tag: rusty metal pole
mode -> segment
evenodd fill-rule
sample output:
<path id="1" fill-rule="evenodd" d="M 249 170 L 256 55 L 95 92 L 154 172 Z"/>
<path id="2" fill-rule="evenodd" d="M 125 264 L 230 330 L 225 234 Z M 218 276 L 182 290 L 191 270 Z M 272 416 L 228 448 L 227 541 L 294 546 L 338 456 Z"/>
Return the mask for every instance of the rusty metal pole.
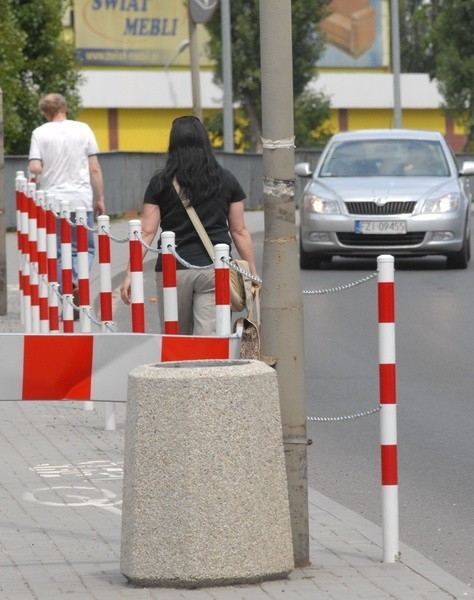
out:
<path id="1" fill-rule="evenodd" d="M 6 231 L 5 208 L 4 173 L 4 137 L 3 114 L 3 94 L 0 87 L 0 315 L 7 315 L 7 290 L 6 251 Z"/>
<path id="2" fill-rule="evenodd" d="M 309 564 L 309 534 L 308 519 L 306 410 L 304 372 L 303 313 L 301 281 L 296 239 L 294 189 L 294 133 L 291 16 L 291 0 L 260 0 L 260 23 L 263 145 L 265 234 L 263 259 L 262 320 L 262 354 L 276 358 L 289 495 L 295 566 L 303 567 Z"/>

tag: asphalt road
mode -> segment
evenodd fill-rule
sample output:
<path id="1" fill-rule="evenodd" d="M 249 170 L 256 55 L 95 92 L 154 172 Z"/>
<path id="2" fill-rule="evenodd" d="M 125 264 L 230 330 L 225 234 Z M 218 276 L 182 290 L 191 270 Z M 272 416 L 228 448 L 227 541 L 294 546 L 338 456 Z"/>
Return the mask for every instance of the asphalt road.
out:
<path id="1" fill-rule="evenodd" d="M 472 316 L 474 297 L 474 261 L 466 271 L 446 271 L 444 258 L 396 260 L 396 318 L 400 539 L 461 580 L 474 586 L 474 323 Z M 308 415 L 318 417 L 350 415 L 376 407 L 379 401 L 378 372 L 377 278 L 349 290 L 323 295 L 303 294 L 305 329 L 306 375 Z M 381 515 L 379 416 L 375 414 L 364 418 L 327 423 L 308 421 L 308 434 L 314 442 L 308 449 L 308 476 L 310 486 L 380 525 Z M 303 290 L 325 289 L 356 281 L 376 270 L 376 260 L 336 259 L 321 270 L 301 272 Z M 148 255 L 145 268 L 146 330 L 156 331 L 156 309 L 153 270 L 154 257 Z M 129 330 L 129 313 L 121 307 L 116 314 L 118 329 Z M 263 249 L 263 234 L 254 234 L 258 263 Z"/>

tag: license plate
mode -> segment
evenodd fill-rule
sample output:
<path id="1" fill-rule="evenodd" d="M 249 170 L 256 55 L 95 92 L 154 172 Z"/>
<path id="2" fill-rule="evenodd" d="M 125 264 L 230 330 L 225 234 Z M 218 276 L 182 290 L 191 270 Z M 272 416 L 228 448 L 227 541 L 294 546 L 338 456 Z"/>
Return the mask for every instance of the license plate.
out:
<path id="1" fill-rule="evenodd" d="M 384 221 L 355 221 L 355 233 L 366 234 L 407 234 L 406 221 L 390 221 L 386 220 Z"/>

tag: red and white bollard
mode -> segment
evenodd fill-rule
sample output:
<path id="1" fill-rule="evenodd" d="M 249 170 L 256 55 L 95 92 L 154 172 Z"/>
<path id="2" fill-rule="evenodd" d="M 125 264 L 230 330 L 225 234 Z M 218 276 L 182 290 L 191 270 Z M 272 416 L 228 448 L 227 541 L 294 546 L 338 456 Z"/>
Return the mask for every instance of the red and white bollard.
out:
<path id="1" fill-rule="evenodd" d="M 63 329 L 64 333 L 74 333 L 74 328 L 73 295 L 72 260 L 72 237 L 71 226 L 69 222 L 70 218 L 69 201 L 60 201 L 61 247 L 62 286 L 63 304 Z"/>
<path id="2" fill-rule="evenodd" d="M 380 418 L 381 458 L 383 532 L 383 561 L 391 564 L 399 559 L 399 517 L 398 494 L 398 471 L 396 393 L 395 331 L 394 272 L 394 257 L 390 255 L 382 255 L 377 258 L 378 270 L 378 305 L 379 337 L 379 370 L 380 402 L 381 406 Z"/>
<path id="3" fill-rule="evenodd" d="M 31 295 L 30 280 L 30 264 L 29 245 L 28 232 L 29 218 L 28 209 L 27 186 L 27 182 L 26 178 L 20 178 L 20 208 L 21 230 L 22 264 L 22 283 L 23 299 L 22 297 L 25 332 L 32 333 Z"/>
<path id="4" fill-rule="evenodd" d="M 100 290 L 99 294 L 100 300 L 100 317 L 102 324 L 102 331 L 107 333 L 107 325 L 113 323 L 112 294 L 111 260 L 110 239 L 109 235 L 110 227 L 110 218 L 106 215 L 101 215 L 97 217 L 98 225 L 98 245 L 99 267 L 99 282 Z"/>
<path id="5" fill-rule="evenodd" d="M 138 239 L 141 234 L 141 220 L 131 220 L 129 223 L 129 238 L 130 260 L 131 288 L 131 303 L 132 325 L 132 331 L 136 333 L 145 333 L 145 315 L 144 292 L 143 267 L 143 255 L 141 241 Z"/>
<path id="6" fill-rule="evenodd" d="M 53 289 L 53 285 L 57 289 L 58 285 L 57 264 L 57 245 L 56 222 L 56 216 L 54 210 L 55 204 L 54 195 L 46 193 L 46 236 L 47 258 L 47 266 L 49 289 L 49 312 L 49 329 L 51 333 L 59 333 L 59 298 Z"/>
<path id="7" fill-rule="evenodd" d="M 88 241 L 87 218 L 87 211 L 85 207 L 76 207 L 76 223 L 78 274 L 78 289 L 80 313 L 79 314 L 81 333 L 91 333 L 91 321 L 85 312 L 90 311 L 90 292 L 89 269 Z"/>
<path id="8" fill-rule="evenodd" d="M 24 322 L 23 290 L 22 288 L 23 284 L 22 277 L 22 249 L 21 226 L 21 179 L 26 179 L 23 171 L 17 171 L 15 181 L 15 194 L 16 216 L 17 239 L 18 259 L 18 277 L 20 300 L 20 318 L 22 325 Z"/>
<path id="9" fill-rule="evenodd" d="M 226 244 L 218 244 L 214 246 L 215 256 L 215 294 L 216 316 L 216 335 L 226 336 L 231 334 L 231 319 L 230 296 L 230 276 L 228 264 L 221 259 L 229 260 L 229 246 Z"/>
<path id="10" fill-rule="evenodd" d="M 29 248 L 30 270 L 31 315 L 32 321 L 32 333 L 40 333 L 39 290 L 38 258 L 37 247 L 37 227 L 36 204 L 35 193 L 36 195 L 36 184 L 31 182 L 27 184 L 28 212 L 28 232 Z"/>
<path id="11" fill-rule="evenodd" d="M 48 297 L 47 266 L 47 252 L 46 229 L 46 214 L 44 209 L 45 197 L 45 192 L 42 190 L 37 190 L 35 195 L 36 203 L 37 229 L 37 242 L 38 264 L 39 288 L 39 307 L 40 333 L 49 333 Z"/>
<path id="12" fill-rule="evenodd" d="M 103 333 L 111 333 L 110 328 L 107 326 L 112 324 L 113 320 L 112 295 L 111 266 L 110 238 L 108 234 L 110 229 L 110 218 L 106 215 L 101 215 L 97 217 L 98 225 L 99 268 L 99 287 L 101 328 Z M 104 402 L 104 426 L 105 430 L 116 430 L 116 425 L 115 404 L 112 402 Z"/>
<path id="13" fill-rule="evenodd" d="M 177 286 L 176 259 L 172 252 L 175 248 L 175 236 L 174 232 L 162 232 L 161 236 L 162 256 L 163 294 L 164 330 L 164 334 L 179 334 L 178 313 Z"/>

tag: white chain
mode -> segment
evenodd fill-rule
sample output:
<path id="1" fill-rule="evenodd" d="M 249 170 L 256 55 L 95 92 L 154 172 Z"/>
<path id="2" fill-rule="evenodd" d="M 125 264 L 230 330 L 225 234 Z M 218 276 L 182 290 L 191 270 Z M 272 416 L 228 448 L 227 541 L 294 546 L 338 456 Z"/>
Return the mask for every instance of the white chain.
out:
<path id="1" fill-rule="evenodd" d="M 153 247 L 146 243 L 142 238 L 141 233 L 135 231 L 134 234 L 135 237 L 141 244 L 143 246 L 149 251 L 156 253 L 162 253 L 162 249 L 156 248 Z"/>
<path id="2" fill-rule="evenodd" d="M 193 265 L 188 262 L 180 256 L 179 255 L 176 251 L 177 250 L 170 245 L 166 248 L 168 248 L 178 261 L 181 264 L 186 267 L 190 269 L 194 269 L 201 270 L 214 268 L 214 264 L 213 263 L 209 265 L 203 266 L 199 266 Z"/>
<path id="3" fill-rule="evenodd" d="M 378 270 L 368 276 L 351 283 L 331 288 L 324 289 L 320 290 L 303 290 L 302 293 L 310 295 L 313 294 L 319 295 L 333 293 L 346 290 L 354 287 L 361 284 L 365 283 L 378 275 Z"/>
<path id="4" fill-rule="evenodd" d="M 230 259 L 227 259 L 223 257 L 220 259 L 232 269 L 240 273 L 249 279 L 258 283 L 262 283 L 262 279 L 256 276 L 254 276 L 248 272 L 242 269 Z"/>
<path id="5" fill-rule="evenodd" d="M 336 422 L 340 421 L 351 420 L 367 416 L 374 414 L 380 411 L 380 405 L 374 409 L 367 411 L 350 415 L 335 417 L 316 417 L 308 416 L 307 419 L 308 421 L 323 422 Z"/>
<path id="6" fill-rule="evenodd" d="M 118 243 L 124 243 L 129 242 L 129 237 L 125 238 L 117 238 L 110 233 L 110 231 L 106 231 L 106 230 L 105 226 L 102 226 L 101 229 L 109 238 Z"/>

